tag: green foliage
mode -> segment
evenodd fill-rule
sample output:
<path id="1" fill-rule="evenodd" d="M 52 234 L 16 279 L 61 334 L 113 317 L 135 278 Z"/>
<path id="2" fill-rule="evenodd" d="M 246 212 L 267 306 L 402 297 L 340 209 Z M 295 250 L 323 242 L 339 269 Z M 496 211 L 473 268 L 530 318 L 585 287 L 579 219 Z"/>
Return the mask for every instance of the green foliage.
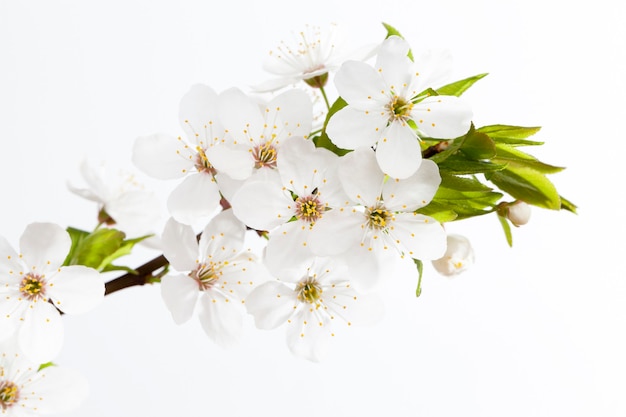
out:
<path id="1" fill-rule="evenodd" d="M 326 128 L 329 121 L 332 116 L 336 113 L 343 108 L 347 106 L 347 102 L 340 97 L 339 96 L 332 105 L 329 110 L 324 122 L 322 132 L 317 136 L 311 138 L 316 147 L 321 148 L 325 148 L 338 155 L 339 156 L 343 156 L 351 151 L 337 147 L 330 139 L 326 133 Z"/>
<path id="2" fill-rule="evenodd" d="M 502 216 L 498 213 L 498 220 L 499 220 L 504 232 L 509 247 L 512 247 L 513 243 L 512 237 L 512 233 L 510 225 L 506 217 Z"/>
<path id="3" fill-rule="evenodd" d="M 38 372 L 44 369 L 52 366 L 56 366 L 57 365 L 52 362 L 48 362 L 40 365 L 37 371 Z"/>
<path id="4" fill-rule="evenodd" d="M 437 95 L 443 95 L 460 96 L 471 87 L 474 83 L 488 75 L 488 73 L 483 73 L 468 78 L 451 83 L 437 89 L 436 88 Z"/>
<path id="5" fill-rule="evenodd" d="M 421 282 L 423 274 L 423 263 L 422 261 L 417 259 L 413 259 L 414 262 L 416 266 L 418 273 L 418 281 L 416 289 L 416 297 L 419 297 L 421 294 Z"/>
<path id="6" fill-rule="evenodd" d="M 120 270 L 128 272 L 134 272 L 133 269 L 123 266 L 112 265 L 112 262 L 121 257 L 130 254 L 133 248 L 136 244 L 149 237 L 147 236 L 126 240 L 124 233 L 118 230 L 110 228 L 103 228 L 97 229 L 93 232 L 89 232 L 69 227 L 67 230 L 72 240 L 72 243 L 70 251 L 64 262 L 64 265 L 82 265 L 91 267 L 101 272 Z"/>

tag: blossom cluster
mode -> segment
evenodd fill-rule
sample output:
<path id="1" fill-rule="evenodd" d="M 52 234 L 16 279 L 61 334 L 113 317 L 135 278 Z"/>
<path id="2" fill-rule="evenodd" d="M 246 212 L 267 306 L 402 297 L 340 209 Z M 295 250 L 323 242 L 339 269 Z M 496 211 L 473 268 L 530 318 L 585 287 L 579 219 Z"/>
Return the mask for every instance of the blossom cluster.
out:
<path id="1" fill-rule="evenodd" d="M 415 264 L 419 296 L 424 261 L 431 261 L 436 272 L 452 277 L 472 266 L 474 254 L 468 238 L 447 232 L 443 224 L 489 213 L 497 213 L 508 242 L 512 243 L 510 224 L 521 226 L 529 220 L 530 206 L 575 211 L 575 206 L 559 195 L 544 175 L 563 169 L 538 161 L 517 147 L 540 144 L 526 139 L 539 129 L 499 125 L 475 128 L 470 104 L 459 96 L 485 74 L 446 84 L 449 67 L 446 56 L 428 53 L 414 59 L 410 44 L 387 24 L 388 36 L 378 45 L 345 52 L 331 27 L 328 34 L 309 26 L 296 45 L 283 44 L 269 55 L 264 67 L 278 77 L 247 92 L 235 87 L 217 93 L 211 86 L 196 84 L 182 97 L 179 108 L 180 136 L 160 133 L 136 138 L 131 159 L 139 170 L 159 180 L 179 181 L 165 203 L 170 216 L 162 230 L 156 230 L 158 199 L 131 180 L 113 185 L 100 171 L 85 162 L 80 168 L 88 188 L 69 185 L 70 191 L 98 204 L 98 225 L 93 232 L 35 222 L 25 229 L 18 252 L 2 237 L 0 243 L 0 413 L 9 414 L 56 411 L 49 395 L 61 397 L 59 410 L 85 396 L 84 384 L 76 382 L 71 395 L 54 387 L 71 385 L 64 369 L 46 365 L 57 356 L 63 341 L 62 314 L 84 313 L 97 306 L 105 294 L 116 290 L 99 273 L 124 270 L 132 285 L 160 282 L 162 297 L 175 322 L 181 324 L 196 316 L 209 339 L 224 348 L 239 342 L 248 314 L 259 329 L 286 328 L 287 347 L 293 354 L 315 362 L 324 358 L 335 335 L 354 325 L 375 323 L 384 312 L 378 290 L 393 283 L 387 272 L 402 259 Z M 153 235 L 166 260 L 146 272 L 111 263 Z M 321 95 L 326 106 L 321 124 L 310 95 Z M 331 103 L 325 88 L 332 78 L 339 96 Z M 250 235 L 263 243 L 262 251 L 245 248 Z"/>

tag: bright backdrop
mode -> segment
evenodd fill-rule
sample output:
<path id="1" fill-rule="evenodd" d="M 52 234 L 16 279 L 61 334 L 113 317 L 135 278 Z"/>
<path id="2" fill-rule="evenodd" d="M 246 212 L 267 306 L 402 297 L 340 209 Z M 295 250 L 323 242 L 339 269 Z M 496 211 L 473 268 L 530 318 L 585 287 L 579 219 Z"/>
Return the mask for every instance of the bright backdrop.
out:
<path id="1" fill-rule="evenodd" d="M 536 138 L 547 144 L 533 151 L 540 159 L 569 169 L 552 177 L 560 192 L 580 206 L 579 215 L 535 210 L 530 224 L 514 231 L 514 249 L 508 249 L 494 215 L 448 226 L 450 231 L 467 235 L 473 241 L 477 263 L 471 271 L 451 281 L 426 268 L 421 298 L 414 298 L 415 275 L 406 265 L 390 272 L 384 291 L 386 314 L 377 327 L 355 329 L 336 338 L 330 358 L 318 365 L 292 357 L 285 346 L 283 331 L 261 332 L 248 323 L 244 344 L 232 350 L 219 349 L 205 337 L 196 321 L 176 327 L 162 303 L 158 287 L 132 288 L 107 298 L 96 311 L 77 317 L 66 317 L 66 342 L 57 364 L 82 370 L 91 383 L 91 396 L 72 416 L 239 416 L 250 415 L 303 416 L 621 416 L 626 415 L 626 287 L 623 209 L 625 205 L 623 163 L 626 84 L 626 5 L 611 0 L 558 2 L 481 0 L 471 1 L 282 1 L 19 1 L 0 0 L 0 233 L 15 245 L 27 223 L 48 220 L 66 226 L 93 228 L 95 207 L 66 191 L 66 180 L 79 182 L 78 163 L 85 156 L 132 169 L 129 152 L 135 137 L 157 132 L 180 134 L 177 115 L 178 101 L 193 83 L 205 83 L 220 91 L 235 85 L 243 88 L 266 79 L 260 65 L 265 53 L 306 24 L 339 23 L 357 44 L 379 42 L 385 34 L 380 21 L 397 26 L 414 48 L 448 48 L 453 54 L 457 79 L 483 72 L 491 73 L 466 94 L 473 107 L 477 126 L 494 123 L 544 126 Z M 135 266 L 156 254 L 145 250 L 129 260 Z M 164 196 L 171 186 L 146 180 Z"/>

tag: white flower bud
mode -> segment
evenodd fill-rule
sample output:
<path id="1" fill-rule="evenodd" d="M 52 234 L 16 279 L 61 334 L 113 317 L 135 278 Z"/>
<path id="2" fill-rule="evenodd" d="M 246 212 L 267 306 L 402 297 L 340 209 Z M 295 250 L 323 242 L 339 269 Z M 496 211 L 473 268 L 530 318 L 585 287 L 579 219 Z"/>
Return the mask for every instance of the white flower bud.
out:
<path id="1" fill-rule="evenodd" d="M 518 200 L 508 206 L 507 217 L 513 225 L 517 227 L 525 224 L 529 221 L 531 213 L 531 207 L 526 203 L 520 200 Z"/>
<path id="2" fill-rule="evenodd" d="M 447 249 L 443 257 L 437 260 L 432 261 L 433 267 L 441 274 L 447 276 L 452 276 L 457 275 L 469 268 L 474 262 L 474 252 L 468 239 L 463 236 L 451 234 L 447 236 Z"/>

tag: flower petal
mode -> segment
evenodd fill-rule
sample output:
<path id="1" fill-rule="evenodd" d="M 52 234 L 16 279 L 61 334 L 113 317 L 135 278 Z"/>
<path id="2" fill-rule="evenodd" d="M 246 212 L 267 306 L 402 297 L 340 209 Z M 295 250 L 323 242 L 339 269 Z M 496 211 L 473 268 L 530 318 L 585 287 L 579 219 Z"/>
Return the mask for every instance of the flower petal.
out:
<path id="1" fill-rule="evenodd" d="M 297 300 L 295 291 L 284 284 L 276 281 L 268 281 L 255 288 L 248 296 L 245 303 L 247 311 L 254 316 L 255 324 L 257 328 L 266 330 L 273 329 L 287 322 L 288 318 L 293 314 L 293 306 L 297 304 Z"/>
<path id="2" fill-rule="evenodd" d="M 472 111 L 468 103 L 459 97 L 449 96 L 435 96 L 428 97 L 415 105 L 412 111 L 412 118 L 416 123 L 419 130 L 425 135 L 432 138 L 449 139 L 455 138 L 464 135 L 470 129 L 472 115 Z"/>
<path id="3" fill-rule="evenodd" d="M 104 299 L 105 287 L 104 283 L 98 272 L 94 269 L 79 265 L 61 267 L 59 271 L 50 278 L 47 289 L 49 296 L 57 308 L 67 314 L 79 314 L 92 310 Z"/>
<path id="4" fill-rule="evenodd" d="M 199 250 L 198 249 L 198 243 L 194 231 L 190 226 L 179 223 L 174 219 L 170 217 L 164 228 L 161 239 L 161 243 L 163 254 L 174 269 L 180 272 L 184 272 L 193 270 L 197 264 Z"/>
<path id="5" fill-rule="evenodd" d="M 267 105 L 266 120 L 271 121 L 277 120 L 281 127 L 279 131 L 281 137 L 307 136 L 311 132 L 313 107 L 310 97 L 302 90 L 296 89 L 292 89 L 284 92 L 272 99 Z"/>
<path id="6" fill-rule="evenodd" d="M 309 226 L 302 221 L 295 221 L 284 224 L 270 234 L 270 239 L 267 245 L 264 262 L 271 273 L 282 278 L 285 277 L 291 277 L 292 279 L 285 278 L 286 281 L 298 280 L 302 277 L 298 275 L 294 275 L 305 269 L 306 265 L 310 264 L 314 257 L 309 247 L 307 241 L 310 236 Z"/>
<path id="7" fill-rule="evenodd" d="M 200 292 L 198 282 L 186 275 L 178 275 L 174 276 L 168 275 L 161 279 L 161 294 L 165 304 L 170 312 L 175 323 L 179 325 L 188 321 L 191 317 L 195 309 Z"/>
<path id="8" fill-rule="evenodd" d="M 325 176 L 327 169 L 330 170 L 338 163 L 338 157 L 334 154 L 326 149 L 322 148 L 316 148 L 312 141 L 300 137 L 296 137 L 287 141 L 281 146 L 279 154 L 277 158 L 277 165 L 283 184 L 299 196 L 305 196 L 311 194 L 313 190 L 318 188 L 324 185 L 326 177 Z"/>
<path id="9" fill-rule="evenodd" d="M 360 110 L 381 110 L 389 100 L 386 91 L 386 86 L 383 79 L 377 71 L 369 65 L 363 62 L 357 61 L 347 61 L 340 68 L 335 77 L 335 84 L 340 95 L 350 106 Z"/>
<path id="10" fill-rule="evenodd" d="M 64 261 L 71 247 L 71 239 L 68 233 L 58 225 L 50 223 L 31 223 L 25 230 L 20 239 L 20 247 L 25 263 L 39 273 L 44 273 L 45 271 L 58 268 Z"/>
<path id="11" fill-rule="evenodd" d="M 4 276 L 13 273 L 18 273 L 22 271 L 23 265 L 19 261 L 19 256 L 13 248 L 3 236 L 0 236 L 0 283 L 4 283 Z"/>
<path id="12" fill-rule="evenodd" d="M 28 385 L 28 391 L 35 393 L 22 401 L 25 408 L 36 410 L 37 414 L 44 414 L 63 413 L 77 408 L 86 398 L 89 392 L 89 387 L 86 378 L 81 374 L 73 370 L 56 366 L 50 366 L 36 373 L 32 380 Z"/>
<path id="13" fill-rule="evenodd" d="M 231 178 L 235 180 L 245 180 L 252 174 L 254 167 L 254 160 L 250 152 L 247 148 L 242 146 L 238 147 L 231 147 L 227 145 L 216 145 L 207 149 L 206 154 L 210 162 L 217 170 L 226 174 Z"/>
<path id="14" fill-rule="evenodd" d="M 228 133 L 239 143 L 248 143 L 250 139 L 259 142 L 264 122 L 259 105 L 242 91 L 236 88 L 231 88 L 221 93 L 218 99 L 219 117 Z"/>
<path id="15" fill-rule="evenodd" d="M 316 309 L 304 309 L 304 313 L 295 318 L 292 322 L 288 324 L 286 337 L 288 346 L 291 352 L 295 355 L 314 362 L 319 362 L 325 357 L 328 351 L 330 339 L 334 336 L 331 327 L 331 318 L 326 314 L 316 314 Z"/>
<path id="16" fill-rule="evenodd" d="M 220 261 L 232 258 L 238 254 L 242 249 L 245 236 L 246 228 L 244 224 L 236 217 L 231 209 L 221 212 L 213 218 L 205 228 L 200 238 L 199 247 L 200 260 L 201 262 L 209 258 L 214 261 Z"/>
<path id="17" fill-rule="evenodd" d="M 381 170 L 393 178 L 406 178 L 414 174 L 419 167 L 422 161 L 422 157 L 421 150 L 418 138 L 408 124 L 398 121 L 394 121 L 384 130 L 381 138 L 378 142 L 376 150 L 376 158 Z"/>
<path id="18" fill-rule="evenodd" d="M 326 132 L 333 143 L 339 147 L 345 149 L 356 149 L 360 147 L 372 147 L 379 139 L 382 131 L 387 124 L 388 120 L 388 115 L 377 110 L 372 111 L 366 110 L 360 110 L 351 106 L 347 106 L 340 110 L 331 117 L 326 128 Z"/>
<path id="19" fill-rule="evenodd" d="M 185 144 L 181 141 L 170 135 L 156 134 L 140 137 L 135 140 L 132 153 L 132 160 L 135 166 L 151 177 L 158 179 L 176 179 L 185 176 L 189 170 L 193 168 L 194 164 L 193 153 L 185 148 Z"/>
<path id="20" fill-rule="evenodd" d="M 432 218 L 422 215 L 414 213 L 396 213 L 393 225 L 393 232 L 389 233 L 399 246 L 404 248 L 408 251 L 407 255 L 414 259 L 427 260 L 439 259 L 444 255 L 446 248 L 446 234 L 441 224 Z"/>
<path id="21" fill-rule="evenodd" d="M 28 313 L 18 331 L 18 342 L 21 350 L 32 362 L 41 364 L 48 362 L 55 358 L 62 347 L 64 330 L 63 327 L 63 322 L 59 313 L 52 304 L 41 301 L 34 304 L 33 308 L 29 309 Z"/>
<path id="22" fill-rule="evenodd" d="M 327 211 L 320 220 L 316 222 L 308 240 L 310 249 L 315 255 L 322 256 L 330 256 L 339 255 L 351 248 L 359 244 L 363 234 L 362 226 L 366 220 L 364 214 L 358 211 L 353 211 L 353 208 L 340 208 Z"/>
<path id="23" fill-rule="evenodd" d="M 403 180 L 393 179 L 388 180 L 383 187 L 383 198 L 386 207 L 392 211 L 400 211 L 407 212 L 414 211 L 426 205 L 431 201 L 438 189 L 441 182 L 441 178 L 437 164 L 430 160 L 423 160 L 418 170 L 413 175 L 408 178 Z"/>
<path id="24" fill-rule="evenodd" d="M 409 59 L 408 54 L 410 47 L 408 43 L 403 39 L 397 36 L 391 36 L 383 42 L 378 52 L 375 67 L 384 80 L 386 87 L 397 95 L 404 96 L 408 87 L 412 84 L 412 80 L 415 76 L 415 71 L 413 68 L 413 62 Z M 420 92 L 408 92 L 411 97 Z"/>
<path id="25" fill-rule="evenodd" d="M 385 177 L 376 160 L 376 155 L 371 149 L 361 148 L 342 157 L 338 170 L 339 177 L 345 191 L 349 199 L 355 202 L 368 206 L 375 205 L 380 199 Z"/>
<path id="26" fill-rule="evenodd" d="M 201 173 L 197 173 L 189 176 L 173 190 L 168 199 L 167 204 L 168 209 L 173 217 L 178 221 L 185 224 L 192 224 L 197 221 L 212 214 L 219 207 L 220 196 L 217 184 L 211 174 Z"/>
<path id="27" fill-rule="evenodd" d="M 179 120 L 187 136 L 191 142 L 204 148 L 221 139 L 224 134 L 224 130 L 218 118 L 217 101 L 217 95 L 213 89 L 205 85 L 200 84 L 196 84 L 185 94 L 181 100 L 179 107 Z"/>
<path id="28" fill-rule="evenodd" d="M 248 226 L 257 230 L 270 230 L 289 220 L 295 212 L 295 206 L 293 200 L 288 192 L 283 189 L 280 179 L 277 176 L 267 181 L 247 181 L 237 192 L 231 202 L 234 213 L 238 218 Z"/>
<path id="29" fill-rule="evenodd" d="M 206 291 L 200 298 L 200 305 L 199 320 L 206 334 L 217 344 L 223 347 L 230 347 L 238 343 L 241 337 L 243 326 L 243 320 L 244 310 L 241 302 L 216 291 Z"/>
<path id="30" fill-rule="evenodd" d="M 160 217 L 160 202 L 154 193 L 140 190 L 124 192 L 116 198 L 108 202 L 105 208 L 107 213 L 115 220 L 117 228 L 125 232 L 128 237 L 137 237 L 151 233 L 154 229 Z"/>

